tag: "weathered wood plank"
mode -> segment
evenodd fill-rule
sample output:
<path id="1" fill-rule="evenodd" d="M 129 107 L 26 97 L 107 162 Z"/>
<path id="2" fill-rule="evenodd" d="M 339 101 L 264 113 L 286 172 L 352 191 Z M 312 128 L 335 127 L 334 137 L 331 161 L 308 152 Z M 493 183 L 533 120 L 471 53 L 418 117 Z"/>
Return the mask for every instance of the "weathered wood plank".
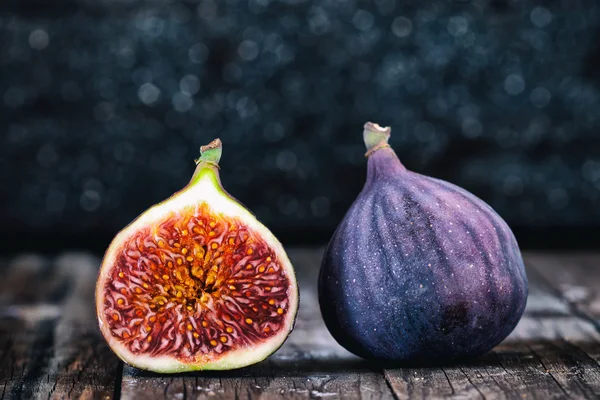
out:
<path id="1" fill-rule="evenodd" d="M 600 398 L 600 371 L 598 353 L 600 336 L 591 323 L 574 315 L 567 302 L 555 295 L 553 291 L 533 269 L 527 269 L 530 280 L 530 296 L 524 317 L 510 337 L 493 351 L 474 361 L 459 365 L 436 368 L 411 368 L 389 369 L 385 371 L 386 378 L 398 398 L 459 398 L 464 399 L 495 398 L 531 398 L 554 399 L 571 397 L 586 399 Z"/>
<path id="2" fill-rule="evenodd" d="M 290 257 L 295 266 L 297 275 L 301 283 L 301 305 L 295 329 L 283 347 L 267 360 L 256 365 L 235 371 L 190 373 L 164 377 L 125 366 L 121 391 L 123 398 L 132 399 L 165 398 L 177 399 L 190 397 L 197 398 L 220 398 L 227 399 L 250 398 L 273 399 L 285 398 L 294 399 L 325 398 L 337 399 L 344 398 L 393 399 L 392 394 L 379 368 L 352 355 L 339 346 L 327 331 L 321 318 L 315 288 L 322 250 L 290 250 Z"/>
<path id="3" fill-rule="evenodd" d="M 553 254 L 545 253 L 530 253 L 525 257 L 528 263 L 536 273 L 542 276 L 548 286 L 554 290 L 555 295 L 560 296 L 563 303 L 569 306 L 585 319 L 591 322 L 597 332 L 600 332 L 600 253 Z M 600 360 L 600 345 L 580 341 L 577 345 L 581 347 L 586 353 L 596 361 Z M 569 336 L 569 332 L 564 334 Z"/>
<path id="4" fill-rule="evenodd" d="M 106 346 L 97 329 L 93 306 L 93 288 L 98 260 L 82 255 L 67 255 L 52 261 L 35 256 L 20 257 L 1 267 L 4 273 L 0 285 L 0 392 L 4 398 L 109 398 L 120 392 L 124 398 L 261 398 L 393 398 L 544 398 L 572 398 L 591 399 L 600 398 L 600 334 L 598 330 L 596 304 L 598 298 L 597 257 L 593 255 L 559 256 L 536 254 L 526 257 L 533 267 L 529 269 L 531 292 L 525 316 L 512 335 L 492 352 L 470 363 L 436 368 L 403 368 L 382 370 L 380 366 L 360 360 L 343 350 L 326 331 L 318 309 L 315 287 L 321 251 L 304 249 L 290 252 L 301 284 L 301 308 L 296 328 L 284 346 L 273 356 L 264 362 L 241 370 L 224 372 L 203 372 L 170 376 L 153 374 L 126 367 L 121 382 L 115 380 L 121 364 Z"/>
<path id="5" fill-rule="evenodd" d="M 98 330 L 95 316 L 93 295 L 98 260 L 84 255 L 70 254 L 58 258 L 52 262 L 43 258 L 32 256 L 18 257 L 3 270 L 5 278 L 0 283 L 0 360 L 0 379 L 3 383 L 2 390 L 3 398 L 15 399 L 22 398 L 111 398 L 114 393 L 116 380 L 120 375 L 120 362 L 107 347 Z"/>
<path id="6" fill-rule="evenodd" d="M 527 255 L 527 261 L 535 271 L 545 278 L 551 286 L 555 289 L 571 304 L 584 315 L 596 321 L 598 327 L 600 330 L 600 253 L 559 254 L 532 253 Z"/>

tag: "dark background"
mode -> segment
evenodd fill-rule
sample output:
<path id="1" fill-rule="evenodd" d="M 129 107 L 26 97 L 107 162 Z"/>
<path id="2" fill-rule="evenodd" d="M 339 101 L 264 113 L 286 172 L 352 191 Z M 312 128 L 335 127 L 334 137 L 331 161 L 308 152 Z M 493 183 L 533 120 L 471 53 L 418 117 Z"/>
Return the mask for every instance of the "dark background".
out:
<path id="1" fill-rule="evenodd" d="M 394 127 L 391 143 L 408 169 L 451 181 L 473 192 L 494 207 L 513 228 L 522 247 L 565 248 L 596 247 L 600 224 L 600 6 L 597 1 L 430 1 L 176 0 L 167 1 L 87 0 L 56 1 L 4 0 L 0 6 L 0 178 L 2 185 L 0 208 L 1 243 L 5 251 L 39 250 L 51 252 L 71 247 L 103 251 L 114 234 L 142 211 L 183 187 L 191 176 L 199 146 L 219 136 L 224 144 L 220 175 L 226 189 L 251 209 L 286 245 L 325 243 L 363 185 L 366 166 L 361 131 L 367 119 Z"/>

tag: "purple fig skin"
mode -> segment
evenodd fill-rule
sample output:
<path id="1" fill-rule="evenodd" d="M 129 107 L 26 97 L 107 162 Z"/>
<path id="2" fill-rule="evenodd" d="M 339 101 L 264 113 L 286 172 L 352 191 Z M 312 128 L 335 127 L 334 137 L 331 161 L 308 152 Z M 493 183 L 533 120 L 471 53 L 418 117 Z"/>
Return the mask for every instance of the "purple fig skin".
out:
<path id="1" fill-rule="evenodd" d="M 512 231 L 493 209 L 474 195 L 450 183 L 415 173 L 406 169 L 389 146 L 386 140 L 373 147 L 368 160 L 368 174 L 364 187 L 335 232 L 325 252 L 319 278 L 319 300 L 323 317 L 330 332 L 343 347 L 361 357 L 392 362 L 436 364 L 484 354 L 508 336 L 522 316 L 527 301 L 528 283 L 520 250 Z"/>

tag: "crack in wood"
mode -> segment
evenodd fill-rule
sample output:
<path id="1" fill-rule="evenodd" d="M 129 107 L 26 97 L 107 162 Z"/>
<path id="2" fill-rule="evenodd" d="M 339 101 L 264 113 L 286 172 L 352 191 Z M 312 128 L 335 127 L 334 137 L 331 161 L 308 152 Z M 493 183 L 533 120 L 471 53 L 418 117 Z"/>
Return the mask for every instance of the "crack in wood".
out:
<path id="1" fill-rule="evenodd" d="M 489 367 L 485 366 L 484 365 L 484 369 L 485 369 L 487 374 L 492 380 L 495 383 L 499 390 L 503 391 L 504 392 L 506 390 L 496 379 L 494 375 L 490 373 L 490 371 Z M 504 367 L 502 367 L 505 371 Z M 497 359 L 497 354 L 496 357 Z"/>
<path id="2" fill-rule="evenodd" d="M 388 374 L 387 370 L 383 370 L 383 373 L 386 384 L 391 392 L 394 399 L 396 400 L 400 400 L 400 398 L 394 389 L 392 384 L 390 380 L 389 374 Z"/>
<path id="3" fill-rule="evenodd" d="M 530 346 L 527 346 L 530 350 L 536 357 L 537 358 L 547 374 L 551 377 L 556 384 L 567 397 L 571 398 L 570 394 L 569 394 L 552 373 L 549 368 L 545 365 L 543 361 L 534 349 Z"/>
<path id="4" fill-rule="evenodd" d="M 50 390 L 48 395 L 48 399 L 50 399 L 51 398 L 53 393 L 55 392 L 58 380 L 55 380 Z M 48 382 L 49 380 L 49 375 L 48 377 Z"/>
<path id="5" fill-rule="evenodd" d="M 14 398 L 33 398 L 34 390 L 39 380 L 45 377 L 48 365 L 45 355 L 49 350 L 53 348 L 54 342 L 53 330 L 56 322 L 54 320 L 40 322 L 35 328 L 35 338 L 30 348 L 25 357 L 23 368 L 23 372 L 18 378 L 11 392 L 10 396 Z"/>
<path id="6" fill-rule="evenodd" d="M 452 393 L 452 395 L 456 395 L 454 394 L 456 393 L 453 385 L 444 368 L 441 368 L 441 370 L 443 373 L 451 389 Z"/>
<path id="7" fill-rule="evenodd" d="M 481 398 L 485 400 L 486 398 L 486 397 L 477 386 L 477 385 L 474 384 L 471 379 L 468 375 L 463 369 L 463 368 L 459 366 L 460 371 L 461 371 L 466 378 L 469 383 L 474 387 L 476 391 L 480 394 Z"/>
<path id="8" fill-rule="evenodd" d="M 118 365 L 116 369 L 114 386 L 113 395 L 113 400 L 120 400 L 121 398 L 121 389 L 123 372 L 124 366 L 123 362 L 119 361 Z"/>

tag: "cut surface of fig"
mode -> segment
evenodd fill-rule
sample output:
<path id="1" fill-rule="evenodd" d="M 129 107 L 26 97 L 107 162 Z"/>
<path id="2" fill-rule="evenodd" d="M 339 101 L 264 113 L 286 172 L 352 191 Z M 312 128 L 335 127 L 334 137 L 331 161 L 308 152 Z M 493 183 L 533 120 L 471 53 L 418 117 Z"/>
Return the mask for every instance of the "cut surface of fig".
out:
<path id="1" fill-rule="evenodd" d="M 106 253 L 97 284 L 97 311 L 102 332 L 115 353 L 132 366 L 159 372 L 174 372 L 203 369 L 226 369 L 242 367 L 260 361 L 279 348 L 292 329 L 298 305 L 298 292 L 293 269 L 282 247 L 270 232 L 220 187 L 216 164 L 201 159 L 193 179 L 185 189 L 143 214 L 117 236 Z"/>

